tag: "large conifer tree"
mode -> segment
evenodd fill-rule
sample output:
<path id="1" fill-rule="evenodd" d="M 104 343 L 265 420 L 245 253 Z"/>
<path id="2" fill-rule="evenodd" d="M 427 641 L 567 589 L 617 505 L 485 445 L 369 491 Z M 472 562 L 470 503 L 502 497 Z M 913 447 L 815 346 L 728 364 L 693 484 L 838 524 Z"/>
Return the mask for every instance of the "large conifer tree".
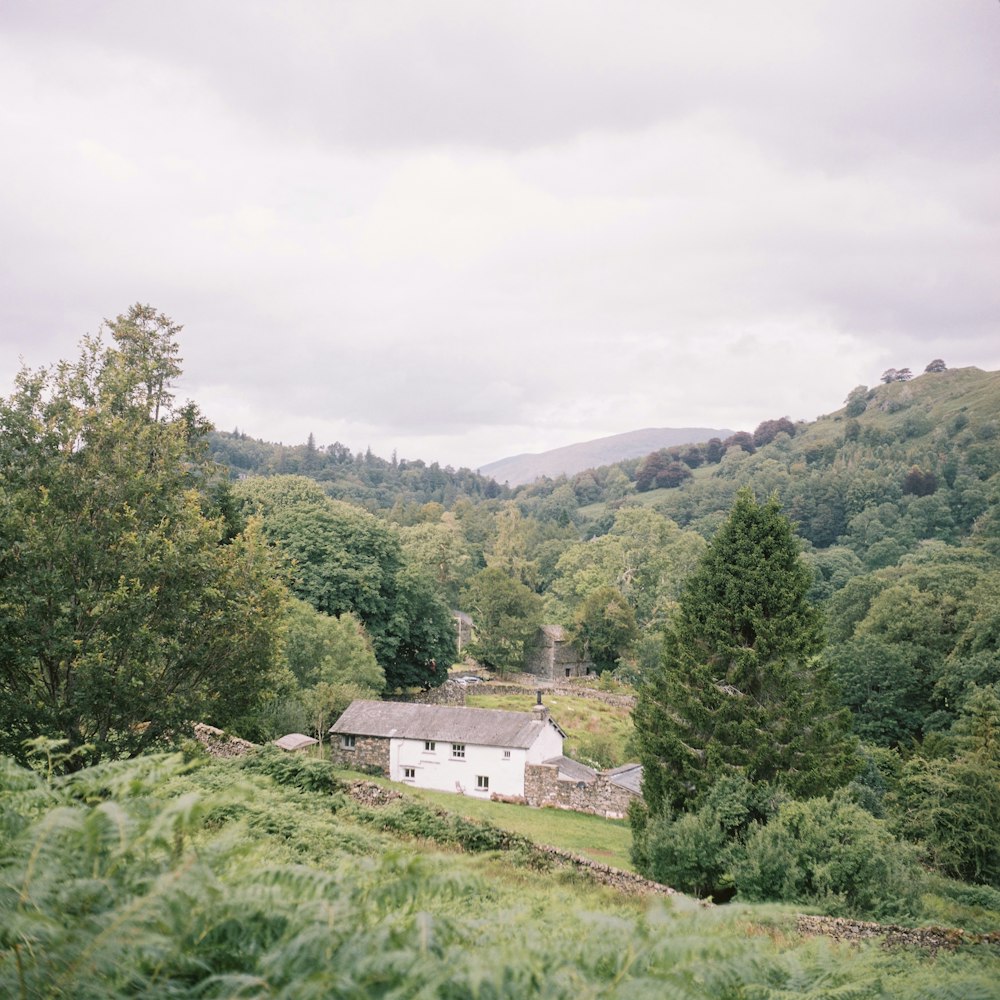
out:
<path id="1" fill-rule="evenodd" d="M 811 581 L 789 522 L 775 498 L 759 505 L 748 487 L 739 492 L 727 522 L 721 527 L 683 591 L 677 616 L 669 630 L 661 663 L 644 681 L 634 715 L 644 774 L 644 796 L 652 812 L 695 809 L 715 780 L 737 772 L 752 781 L 781 786 L 794 795 L 816 795 L 847 781 L 854 763 L 847 713 L 839 709 L 817 657 L 824 643 L 820 612 L 805 598 Z"/>

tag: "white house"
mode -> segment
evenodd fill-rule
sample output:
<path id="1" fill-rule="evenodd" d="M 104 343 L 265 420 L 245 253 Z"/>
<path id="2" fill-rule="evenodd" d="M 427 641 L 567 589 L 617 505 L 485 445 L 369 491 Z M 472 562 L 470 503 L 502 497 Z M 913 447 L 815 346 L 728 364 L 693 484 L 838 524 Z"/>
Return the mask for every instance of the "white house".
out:
<path id="1" fill-rule="evenodd" d="M 525 796 L 525 768 L 561 758 L 565 734 L 540 703 L 530 713 L 450 706 L 376 701 L 354 701 L 329 730 L 334 737 L 333 761 L 344 768 L 378 771 L 393 780 L 421 787 L 480 796 Z"/>

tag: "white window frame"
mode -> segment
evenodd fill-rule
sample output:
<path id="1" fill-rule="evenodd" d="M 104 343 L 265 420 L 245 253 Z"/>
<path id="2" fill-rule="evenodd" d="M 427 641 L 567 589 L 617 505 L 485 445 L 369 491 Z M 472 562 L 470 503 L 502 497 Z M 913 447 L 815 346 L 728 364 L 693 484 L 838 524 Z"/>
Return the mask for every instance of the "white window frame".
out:
<path id="1" fill-rule="evenodd" d="M 404 767 L 403 772 L 403 776 L 404 780 L 415 780 L 415 767 Z"/>
<path id="2" fill-rule="evenodd" d="M 436 741 L 430 740 L 424 740 L 424 752 L 436 752 Z"/>
<path id="3" fill-rule="evenodd" d="M 341 734 L 340 741 L 340 745 L 342 749 L 355 749 L 356 745 L 356 735 L 352 734 Z"/>
<path id="4" fill-rule="evenodd" d="M 477 775 L 477 791 L 489 791 L 489 775 Z"/>
<path id="5" fill-rule="evenodd" d="M 451 755 L 453 759 L 459 759 L 464 760 L 466 756 L 466 744 L 462 743 L 452 743 L 451 746 L 452 751 Z"/>
<path id="6" fill-rule="evenodd" d="M 511 759 L 511 751 L 508 749 L 503 751 L 503 757 L 506 761 L 507 760 Z"/>

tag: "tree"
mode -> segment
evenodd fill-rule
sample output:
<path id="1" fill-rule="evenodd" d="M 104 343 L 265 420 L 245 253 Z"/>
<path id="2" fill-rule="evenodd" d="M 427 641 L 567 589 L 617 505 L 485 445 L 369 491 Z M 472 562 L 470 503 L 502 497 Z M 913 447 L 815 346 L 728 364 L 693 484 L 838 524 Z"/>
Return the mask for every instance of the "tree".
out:
<path id="1" fill-rule="evenodd" d="M 889 368 L 884 371 L 880 377 L 880 381 L 886 384 L 888 384 L 896 380 L 898 373 L 895 368 Z"/>
<path id="2" fill-rule="evenodd" d="M 224 725 L 252 710 L 273 680 L 284 588 L 255 523 L 239 531 L 216 510 L 204 490 L 213 472 L 201 445 L 208 426 L 193 404 L 177 407 L 170 388 L 181 372 L 175 336 L 181 328 L 148 306 L 137 305 L 106 326 L 114 345 L 108 348 L 99 336 L 85 338 L 78 361 L 18 374 L 16 393 L 0 403 L 0 741 L 5 751 L 19 756 L 21 740 L 42 734 L 67 740 L 71 748 L 92 744 L 91 758 L 137 754 L 195 719 Z"/>
<path id="3" fill-rule="evenodd" d="M 473 576 L 464 591 L 463 606 L 472 616 L 475 638 L 469 649 L 470 653 L 485 665 L 503 672 L 514 670 L 523 666 L 526 647 L 541 625 L 541 598 L 526 586 L 495 567 L 490 567 Z"/>
<path id="4" fill-rule="evenodd" d="M 298 475 L 250 479 L 235 490 L 247 511 L 260 514 L 265 534 L 280 548 L 289 569 L 292 592 L 325 614 L 337 616 L 350 611 L 361 620 L 372 642 L 379 663 L 385 671 L 387 687 L 435 686 L 443 681 L 447 667 L 440 669 L 436 663 L 450 660 L 454 650 L 454 632 L 446 603 L 431 583 L 410 574 L 396 530 L 364 510 L 329 498 L 318 483 Z"/>
<path id="5" fill-rule="evenodd" d="M 845 401 L 846 405 L 845 413 L 847 417 L 852 418 L 857 417 L 864 413 L 867 407 L 868 395 L 868 387 L 863 384 L 852 389 Z"/>
<path id="6" fill-rule="evenodd" d="M 823 645 L 822 623 L 817 609 L 806 600 L 812 575 L 800 557 L 798 545 L 775 497 L 759 505 L 748 487 L 740 490 L 728 519 L 720 529 L 681 594 L 678 611 L 667 632 L 662 663 L 643 680 L 634 714 L 637 741 L 644 768 L 644 796 L 651 812 L 696 808 L 714 782 L 727 773 L 780 786 L 795 795 L 819 794 L 849 780 L 854 762 L 847 712 L 838 708 L 826 673 L 817 660 Z"/>
<path id="7" fill-rule="evenodd" d="M 753 436 L 746 431 L 741 431 L 732 435 L 723 442 L 725 447 L 737 446 L 743 451 L 749 454 L 754 454 L 756 450 L 753 440 Z"/>
<path id="8" fill-rule="evenodd" d="M 583 656 L 591 660 L 600 672 L 614 668 L 620 658 L 639 637 L 634 611 L 619 591 L 610 587 L 603 587 L 593 591 L 582 601 L 576 612 L 572 629 L 573 641 Z"/>
<path id="9" fill-rule="evenodd" d="M 928 758 L 916 756 L 904 766 L 900 788 L 901 830 L 905 835 L 921 842 L 933 863 L 949 875 L 967 881 L 985 883 L 1000 888 L 1000 718 L 1000 698 L 992 688 L 974 690 L 961 717 L 953 726 L 947 756 Z"/>
<path id="10" fill-rule="evenodd" d="M 692 478 L 692 474 L 688 466 L 680 462 L 672 461 L 658 472 L 655 480 L 656 488 L 676 488 L 682 485 L 686 481 Z"/>
<path id="11" fill-rule="evenodd" d="M 925 372 L 928 373 L 939 373 L 948 369 L 945 363 L 942 359 L 934 359 L 926 365 Z"/>
<path id="12" fill-rule="evenodd" d="M 760 448 L 774 440 L 779 433 L 787 433 L 791 438 L 795 436 L 796 431 L 795 426 L 787 416 L 777 419 L 767 420 L 758 425 L 753 434 L 753 442 L 756 447 Z"/>

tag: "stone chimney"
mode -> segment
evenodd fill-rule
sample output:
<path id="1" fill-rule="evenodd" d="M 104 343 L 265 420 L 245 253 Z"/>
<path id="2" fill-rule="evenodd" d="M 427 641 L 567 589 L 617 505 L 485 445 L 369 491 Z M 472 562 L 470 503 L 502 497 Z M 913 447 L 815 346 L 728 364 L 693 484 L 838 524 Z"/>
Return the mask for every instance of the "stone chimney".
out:
<path id="1" fill-rule="evenodd" d="M 537 689 L 536 694 L 536 704 L 532 707 L 532 712 L 535 719 L 542 722 L 548 721 L 549 715 L 549 709 L 542 704 L 542 693 L 541 689 Z"/>

